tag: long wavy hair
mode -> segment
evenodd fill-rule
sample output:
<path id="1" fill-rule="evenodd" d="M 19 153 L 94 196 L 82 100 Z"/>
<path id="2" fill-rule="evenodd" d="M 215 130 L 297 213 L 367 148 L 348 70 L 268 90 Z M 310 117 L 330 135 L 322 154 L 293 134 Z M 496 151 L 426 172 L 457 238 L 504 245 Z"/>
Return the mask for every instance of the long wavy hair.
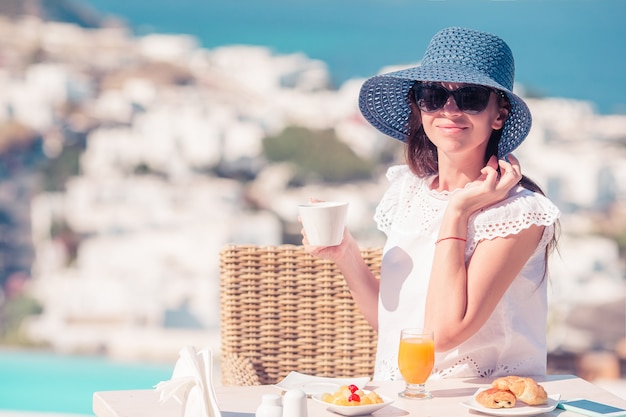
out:
<path id="1" fill-rule="evenodd" d="M 438 153 L 437 148 L 430 140 L 427 136 L 424 130 L 421 118 L 421 113 L 417 105 L 414 92 L 415 84 L 409 91 L 408 96 L 410 104 L 410 114 L 408 122 L 408 136 L 406 140 L 405 153 L 405 157 L 407 164 L 412 172 L 419 177 L 427 177 L 438 173 Z M 497 130 L 493 130 L 489 139 L 484 158 L 485 165 L 492 156 L 498 156 L 498 146 L 502 133 L 502 129 Z M 538 184 L 523 174 L 519 184 L 523 187 L 531 191 L 546 195 Z M 560 224 L 558 219 L 555 224 L 555 232 L 551 240 L 547 246 L 545 256 L 547 269 L 547 260 L 550 253 L 557 248 L 558 236 L 560 229 Z M 498 91 L 497 94 L 499 106 L 510 109 L 510 102 L 504 92 Z"/>

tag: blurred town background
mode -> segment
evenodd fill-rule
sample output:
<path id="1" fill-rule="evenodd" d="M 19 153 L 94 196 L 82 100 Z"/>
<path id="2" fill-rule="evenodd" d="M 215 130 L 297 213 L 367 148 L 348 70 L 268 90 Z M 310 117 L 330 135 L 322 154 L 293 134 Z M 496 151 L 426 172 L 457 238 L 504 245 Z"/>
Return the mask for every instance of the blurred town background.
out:
<path id="1" fill-rule="evenodd" d="M 51 8 L 38 1 L 1 1 L 0 10 L 0 343 L 10 349 L 47 349 L 67 354 L 94 354 L 123 359 L 172 363 L 183 345 L 210 346 L 219 351 L 219 322 L 218 253 L 228 243 L 271 245 L 301 243 L 296 205 L 311 198 L 346 200 L 350 203 L 348 225 L 363 247 L 380 247 L 385 240 L 372 221 L 374 209 L 387 185 L 384 174 L 388 166 L 402 161 L 401 144 L 379 134 L 361 118 L 356 100 L 362 79 L 354 79 L 333 87 L 326 64 L 299 54 L 275 54 L 267 48 L 241 45 L 204 49 L 192 35 L 134 35 L 120 21 L 103 21 L 79 8 Z M 626 397 L 626 114 L 598 114 L 591 102 L 533 95 L 519 86 L 534 116 L 532 132 L 516 153 L 526 174 L 538 182 L 562 211 L 559 251 L 551 258 L 549 335 L 551 373 L 574 373 Z"/>

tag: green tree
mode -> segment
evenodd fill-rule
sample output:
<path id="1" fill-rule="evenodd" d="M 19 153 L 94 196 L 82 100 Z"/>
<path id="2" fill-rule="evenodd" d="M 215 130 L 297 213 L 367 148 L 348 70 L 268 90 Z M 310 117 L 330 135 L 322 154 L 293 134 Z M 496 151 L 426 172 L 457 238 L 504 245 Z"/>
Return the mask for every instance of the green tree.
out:
<path id="1" fill-rule="evenodd" d="M 351 148 L 337 138 L 333 130 L 323 130 L 315 131 L 300 127 L 288 127 L 278 135 L 265 138 L 263 142 L 263 150 L 266 159 L 271 162 L 292 162 L 297 169 L 293 183 L 300 184 L 315 182 L 328 182 L 333 183 L 366 180 L 371 178 L 375 164 L 356 155 Z"/>
<path id="2" fill-rule="evenodd" d="M 40 303 L 35 299 L 25 294 L 13 298 L 9 298 L 0 304 L 0 344 L 15 345 L 26 345 L 31 343 L 22 331 L 21 326 L 25 319 L 31 316 L 41 314 L 43 309 Z"/>

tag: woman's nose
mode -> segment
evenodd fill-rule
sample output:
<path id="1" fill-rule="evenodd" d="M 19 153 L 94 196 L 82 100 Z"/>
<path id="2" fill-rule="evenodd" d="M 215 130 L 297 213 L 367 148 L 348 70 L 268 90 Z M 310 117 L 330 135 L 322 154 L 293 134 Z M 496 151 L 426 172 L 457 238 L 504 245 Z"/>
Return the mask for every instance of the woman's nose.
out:
<path id="1" fill-rule="evenodd" d="M 451 95 L 450 95 L 447 100 L 442 109 L 443 112 L 450 114 L 454 114 L 461 113 L 461 111 L 458 107 L 456 102 L 453 96 Z"/>

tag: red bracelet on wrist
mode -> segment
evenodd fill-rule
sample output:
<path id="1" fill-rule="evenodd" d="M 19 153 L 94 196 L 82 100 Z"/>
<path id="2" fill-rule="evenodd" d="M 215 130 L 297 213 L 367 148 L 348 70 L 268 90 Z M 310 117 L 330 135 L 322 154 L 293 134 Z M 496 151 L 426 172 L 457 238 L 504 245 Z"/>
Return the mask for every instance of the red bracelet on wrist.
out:
<path id="1" fill-rule="evenodd" d="M 441 241 L 448 240 L 456 240 L 465 242 L 468 240 L 465 238 L 458 237 L 452 236 L 448 237 L 446 237 L 438 239 L 435 243 L 436 244 L 440 243 Z"/>

